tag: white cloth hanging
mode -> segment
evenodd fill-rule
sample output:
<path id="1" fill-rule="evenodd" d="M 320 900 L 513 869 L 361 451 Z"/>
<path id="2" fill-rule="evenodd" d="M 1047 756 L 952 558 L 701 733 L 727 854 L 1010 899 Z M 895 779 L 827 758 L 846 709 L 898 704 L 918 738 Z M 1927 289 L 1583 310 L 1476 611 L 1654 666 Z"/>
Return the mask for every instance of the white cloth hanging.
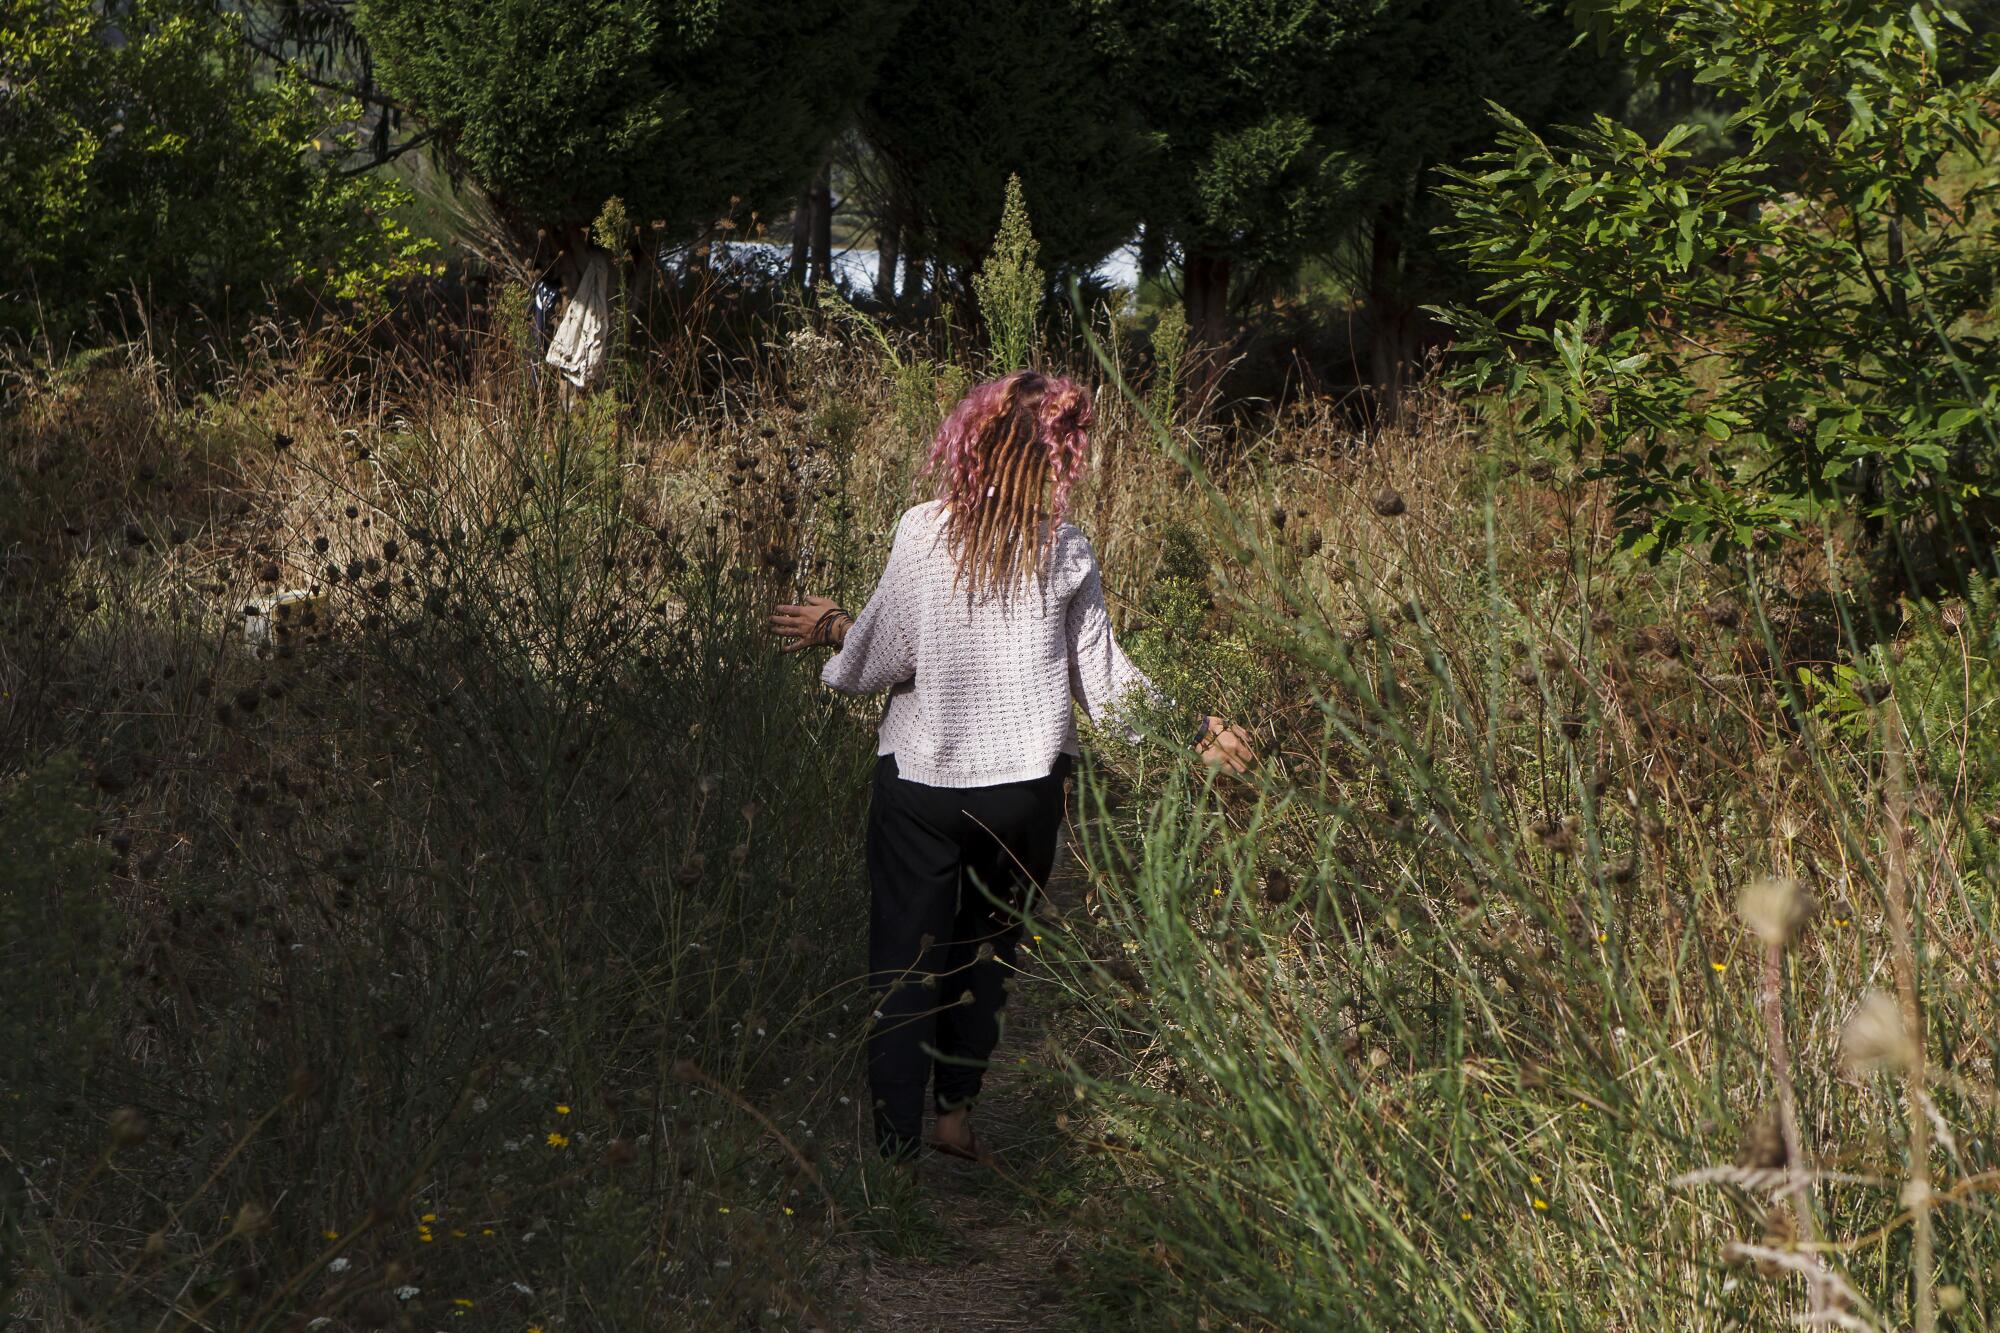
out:
<path id="1" fill-rule="evenodd" d="M 604 251 L 592 251 L 582 263 L 579 281 L 564 310 L 544 360 L 556 368 L 575 387 L 582 389 L 602 370 L 607 354 L 609 318 L 608 304 L 609 258 Z"/>

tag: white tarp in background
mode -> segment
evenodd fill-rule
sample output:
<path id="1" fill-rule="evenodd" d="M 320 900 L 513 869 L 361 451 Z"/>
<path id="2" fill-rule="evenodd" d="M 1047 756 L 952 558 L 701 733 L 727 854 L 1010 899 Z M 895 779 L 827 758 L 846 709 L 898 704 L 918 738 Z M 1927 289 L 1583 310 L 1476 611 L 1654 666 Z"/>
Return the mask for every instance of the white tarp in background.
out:
<path id="1" fill-rule="evenodd" d="M 600 371 L 606 359 L 609 320 L 608 303 L 609 268 L 608 255 L 601 251 L 592 251 L 584 261 L 576 291 L 571 295 L 550 343 L 545 360 L 577 388 L 584 388 Z"/>

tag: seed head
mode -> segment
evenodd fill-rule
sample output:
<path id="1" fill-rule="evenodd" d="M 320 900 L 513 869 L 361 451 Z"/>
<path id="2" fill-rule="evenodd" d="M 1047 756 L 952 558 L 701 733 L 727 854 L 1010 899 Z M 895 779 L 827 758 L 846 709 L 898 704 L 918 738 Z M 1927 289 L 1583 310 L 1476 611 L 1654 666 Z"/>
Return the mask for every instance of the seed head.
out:
<path id="1" fill-rule="evenodd" d="M 1780 1169 L 1787 1164 L 1787 1155 L 1779 1113 L 1775 1108 L 1769 1108 L 1745 1125 L 1735 1158 L 1736 1165 L 1753 1169 Z"/>
<path id="2" fill-rule="evenodd" d="M 1403 496 L 1393 488 L 1385 486 L 1374 494 L 1370 503 L 1375 513 L 1383 517 L 1396 517 L 1406 512 L 1406 504 Z"/>
<path id="3" fill-rule="evenodd" d="M 257 1202 L 246 1202 L 237 1211 L 232 1224 L 232 1234 L 243 1235 L 252 1234 L 262 1228 L 269 1219 L 269 1211 Z"/>
<path id="4" fill-rule="evenodd" d="M 1878 1069 L 1899 1070 L 1908 1066 L 1915 1058 L 1916 1048 L 1895 998 L 1881 991 L 1870 991 L 1865 995 L 1844 1027 L 1842 1036 L 1843 1054 L 1850 1069 L 1860 1073 Z"/>
<path id="5" fill-rule="evenodd" d="M 145 1142 L 149 1132 L 149 1125 L 143 1115 L 131 1108 L 121 1108 L 110 1117 L 109 1126 L 113 1147 L 119 1149 L 137 1146 Z"/>
<path id="6" fill-rule="evenodd" d="M 1290 875 L 1282 866 L 1270 866 L 1266 871 L 1264 878 L 1264 897 L 1273 905 L 1281 906 L 1290 900 L 1292 892 L 1292 883 Z"/>
<path id="7" fill-rule="evenodd" d="M 1816 906 L 1812 897 L 1795 879 L 1765 876 L 1746 885 L 1739 895 L 1736 909 L 1745 923 L 1766 945 L 1783 946 L 1793 942 L 1799 931 L 1813 916 Z"/>

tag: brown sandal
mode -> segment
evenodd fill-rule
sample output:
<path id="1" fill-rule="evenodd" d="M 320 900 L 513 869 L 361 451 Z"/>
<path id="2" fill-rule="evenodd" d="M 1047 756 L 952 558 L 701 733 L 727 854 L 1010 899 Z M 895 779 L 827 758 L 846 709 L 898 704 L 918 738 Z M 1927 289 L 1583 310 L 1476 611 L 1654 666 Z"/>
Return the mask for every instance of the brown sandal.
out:
<path id="1" fill-rule="evenodd" d="M 968 1127 L 968 1135 L 969 1147 L 965 1148 L 934 1138 L 927 1141 L 930 1148 L 944 1155 L 984 1165 L 990 1165 L 992 1161 L 991 1155 L 981 1143 L 976 1133 Z"/>

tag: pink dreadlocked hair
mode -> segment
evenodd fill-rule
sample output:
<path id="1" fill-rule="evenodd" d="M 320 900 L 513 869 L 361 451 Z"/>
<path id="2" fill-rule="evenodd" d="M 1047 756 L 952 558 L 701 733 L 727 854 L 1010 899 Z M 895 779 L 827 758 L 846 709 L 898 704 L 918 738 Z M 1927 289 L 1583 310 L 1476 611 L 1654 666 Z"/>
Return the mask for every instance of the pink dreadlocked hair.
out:
<path id="1" fill-rule="evenodd" d="M 923 475 L 938 475 L 938 498 L 948 504 L 947 542 L 961 575 L 967 578 L 969 596 L 1009 590 L 1025 572 L 1042 573 L 1071 489 L 1085 462 L 1093 416 L 1090 393 L 1074 380 L 1023 370 L 975 386 L 952 410 L 935 435 Z"/>

